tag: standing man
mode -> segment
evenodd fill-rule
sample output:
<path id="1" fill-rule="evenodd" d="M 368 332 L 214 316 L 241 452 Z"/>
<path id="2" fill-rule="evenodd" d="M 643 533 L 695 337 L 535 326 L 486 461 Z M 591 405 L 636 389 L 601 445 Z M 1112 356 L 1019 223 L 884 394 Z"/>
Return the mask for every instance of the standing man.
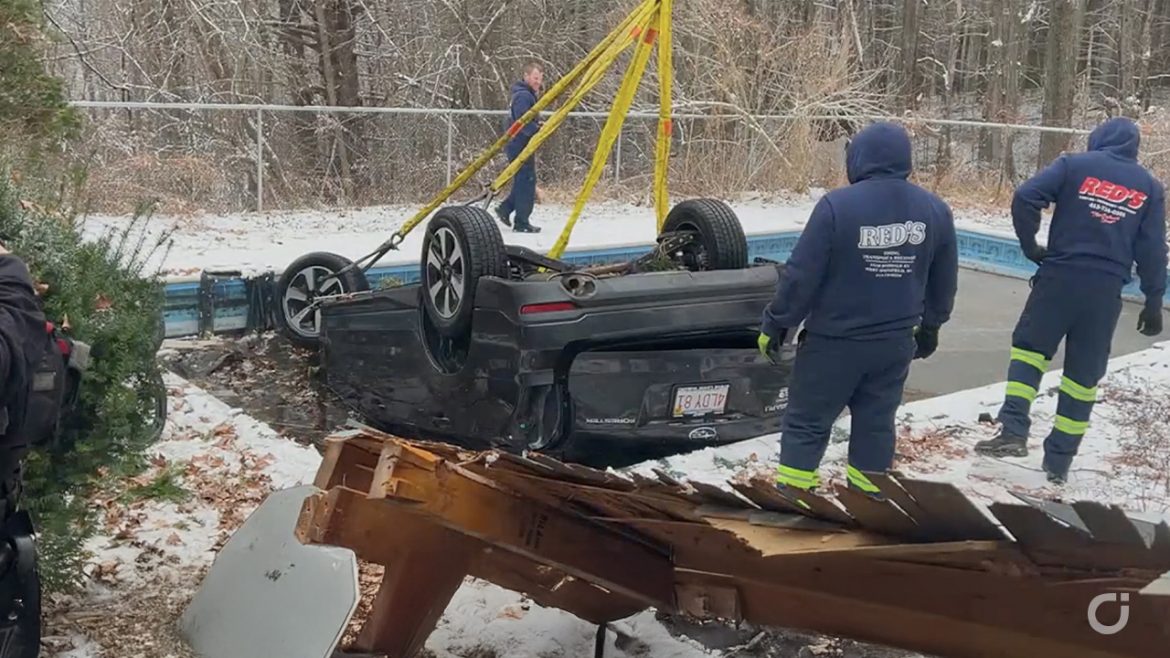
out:
<path id="1" fill-rule="evenodd" d="M 863 473 L 888 471 L 895 453 L 895 416 L 912 359 L 929 357 L 937 349 L 939 328 L 950 318 L 957 289 L 957 242 L 951 209 L 939 197 L 907 181 L 912 169 L 910 139 L 903 127 L 885 122 L 873 124 L 856 135 L 845 149 L 849 186 L 829 192 L 818 202 L 782 274 L 774 299 L 764 311 L 759 347 L 772 360 L 789 333 L 804 321 L 807 335 L 798 348 L 782 429 L 778 486 L 809 490 L 819 486 L 818 468 L 828 444 L 832 425 L 846 406 L 852 415 L 847 478 L 850 487 L 875 497 L 880 493 Z"/>
<path id="2" fill-rule="evenodd" d="M 1026 305 L 1014 331 L 1005 400 L 997 417 L 1002 429 L 995 438 L 975 445 L 978 453 L 991 456 L 1026 456 L 1030 424 L 1029 412 L 1044 374 L 1061 341 L 1067 338 L 1065 368 L 1060 387 L 1055 425 L 1044 443 L 1043 467 L 1051 483 L 1064 483 L 1088 425 L 1097 394 L 1097 383 L 1105 374 L 1113 336 L 1122 306 L 1120 291 L 1130 280 L 1135 260 L 1146 302 L 1136 329 L 1148 337 L 1162 333 L 1162 307 L 1167 275 L 1167 251 L 1163 185 L 1137 161 L 1141 136 L 1137 126 L 1126 118 L 1111 118 L 1100 125 L 1089 135 L 1088 152 L 1062 156 L 1018 188 L 1012 202 L 1013 223 L 1023 252 L 1040 266 Z M 1042 210 L 1055 203 L 1047 250 L 1036 243 Z"/>
<path id="3" fill-rule="evenodd" d="M 535 203 L 536 193 L 536 165 L 534 155 L 522 165 L 513 179 L 509 196 L 496 209 L 497 216 L 506 226 L 513 226 L 510 216 L 515 212 L 515 232 L 538 233 L 540 229 L 531 225 L 529 219 Z M 532 62 L 524 66 L 522 79 L 514 83 L 511 89 L 511 102 L 510 125 L 519 119 L 534 106 L 543 83 L 543 71 L 540 64 Z M 514 161 L 528 144 L 530 139 L 540 129 L 540 122 L 534 120 L 523 127 L 506 146 L 506 153 L 510 161 Z"/>

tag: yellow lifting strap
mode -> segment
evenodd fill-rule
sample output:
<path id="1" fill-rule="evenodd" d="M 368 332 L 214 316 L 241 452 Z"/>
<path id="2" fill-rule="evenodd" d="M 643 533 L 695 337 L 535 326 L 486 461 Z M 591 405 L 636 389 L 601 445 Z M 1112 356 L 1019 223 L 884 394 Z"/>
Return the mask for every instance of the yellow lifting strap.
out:
<path id="1" fill-rule="evenodd" d="M 594 154 L 592 163 L 571 214 L 563 230 L 548 255 L 551 258 L 559 258 L 563 255 L 576 222 L 579 218 L 584 206 L 601 176 L 602 172 L 621 130 L 642 78 L 652 52 L 658 30 L 651 26 L 657 25 L 658 8 L 655 2 L 655 7 L 647 21 L 646 27 L 622 82 L 605 125 L 602 130 L 598 146 Z"/>
<path id="2" fill-rule="evenodd" d="M 645 13 L 657 5 L 660 0 L 646 0 L 632 12 L 580 62 L 541 97 L 534 106 L 519 119 L 485 151 L 454 178 L 450 184 L 399 228 L 391 242 L 396 245 L 408 234 L 473 177 L 497 155 L 520 129 L 532 121 L 546 108 L 587 72 L 592 70 L 602 56 L 611 51 L 612 46 L 629 38 L 629 31 Z M 553 127 L 546 124 L 540 132 L 550 132 Z M 504 182 L 514 175 L 518 165 Z"/>
<path id="3" fill-rule="evenodd" d="M 654 196 L 657 224 L 657 232 L 661 233 L 668 212 L 669 198 L 667 183 L 673 124 L 671 115 L 672 103 L 673 64 L 672 59 L 672 0 L 661 0 L 659 27 L 658 60 L 658 69 L 660 88 L 660 113 L 655 155 L 654 186 Z"/>
<path id="4" fill-rule="evenodd" d="M 634 23 L 596 60 L 582 76 L 578 87 L 532 138 L 524 150 L 507 166 L 490 186 L 492 192 L 497 193 L 513 178 L 518 170 L 555 131 L 566 120 L 568 115 L 601 80 L 608 69 L 624 51 L 642 35 L 653 19 L 654 11 L 660 0 L 648 0 L 633 13 Z"/>

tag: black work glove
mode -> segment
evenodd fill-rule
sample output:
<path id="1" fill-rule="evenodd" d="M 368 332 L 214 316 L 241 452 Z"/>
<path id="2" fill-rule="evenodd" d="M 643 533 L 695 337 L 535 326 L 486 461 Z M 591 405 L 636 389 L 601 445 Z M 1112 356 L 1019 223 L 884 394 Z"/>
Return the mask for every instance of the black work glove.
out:
<path id="1" fill-rule="evenodd" d="M 787 331 L 782 331 L 780 337 L 772 337 L 761 331 L 758 337 L 757 342 L 760 353 L 774 365 L 779 363 L 779 356 L 780 348 L 787 334 Z"/>
<path id="2" fill-rule="evenodd" d="M 923 326 L 917 328 L 914 335 L 917 345 L 914 359 L 925 359 L 930 357 L 937 349 L 939 328 L 935 327 L 927 327 Z"/>
<path id="3" fill-rule="evenodd" d="M 1163 330 L 1163 320 L 1161 306 L 1151 304 L 1146 306 L 1140 314 L 1137 329 L 1142 334 L 1146 336 L 1152 337 L 1160 335 Z"/>
<path id="4" fill-rule="evenodd" d="M 1039 266 L 1047 256 L 1047 251 L 1045 247 L 1036 244 L 1022 248 L 1027 258 Z"/>

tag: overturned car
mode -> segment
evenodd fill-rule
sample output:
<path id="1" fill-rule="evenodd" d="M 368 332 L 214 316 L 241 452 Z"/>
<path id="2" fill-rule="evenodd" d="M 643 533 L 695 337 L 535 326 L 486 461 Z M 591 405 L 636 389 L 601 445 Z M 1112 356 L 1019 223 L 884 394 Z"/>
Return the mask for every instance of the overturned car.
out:
<path id="1" fill-rule="evenodd" d="M 423 242 L 419 283 L 372 291 L 362 269 L 334 254 L 312 253 L 291 264 L 278 283 L 278 322 L 286 336 L 303 345 L 321 345 L 327 385 L 369 425 L 401 436 L 442 441 L 472 448 L 495 446 L 517 452 L 536 451 L 591 465 L 619 465 L 742 440 L 777 431 L 785 403 L 791 360 L 776 365 L 758 354 L 756 342 L 760 313 L 773 293 L 781 265 L 767 262 L 748 266 L 747 240 L 733 210 L 718 200 L 698 199 L 681 202 L 668 214 L 656 247 L 635 262 L 579 269 L 521 247 L 505 245 L 495 219 L 477 206 L 447 206 L 430 219 Z"/>

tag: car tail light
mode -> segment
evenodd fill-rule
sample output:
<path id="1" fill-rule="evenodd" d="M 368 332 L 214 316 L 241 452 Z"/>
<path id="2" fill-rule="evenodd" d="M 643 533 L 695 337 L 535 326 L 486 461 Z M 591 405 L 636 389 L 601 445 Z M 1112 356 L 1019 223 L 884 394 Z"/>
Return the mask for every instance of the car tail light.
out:
<path id="1" fill-rule="evenodd" d="M 542 303 L 525 305 L 520 308 L 520 314 L 525 315 L 543 313 L 571 311 L 576 309 L 576 305 L 571 302 L 549 302 L 547 303 Z"/>

